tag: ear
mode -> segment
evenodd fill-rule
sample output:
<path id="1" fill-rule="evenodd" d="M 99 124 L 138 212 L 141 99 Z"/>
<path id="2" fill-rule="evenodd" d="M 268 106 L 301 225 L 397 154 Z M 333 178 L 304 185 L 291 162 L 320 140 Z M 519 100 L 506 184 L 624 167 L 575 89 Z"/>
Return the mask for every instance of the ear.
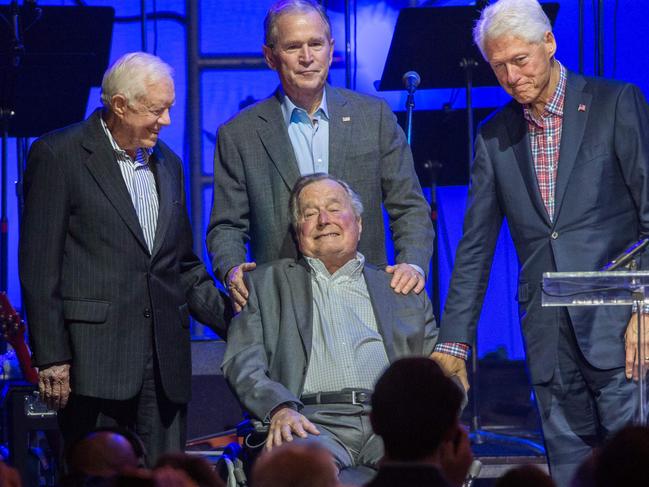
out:
<path id="1" fill-rule="evenodd" d="M 359 234 L 359 242 L 362 232 L 362 218 L 360 217 L 358 218 Z"/>
<path id="2" fill-rule="evenodd" d="M 335 42 L 334 38 L 331 38 L 330 43 L 329 62 L 329 66 L 331 66 L 333 59 L 334 48 Z"/>
<path id="3" fill-rule="evenodd" d="M 120 118 L 123 117 L 128 106 L 128 102 L 125 96 L 121 94 L 115 94 L 111 99 L 111 111 Z"/>
<path id="4" fill-rule="evenodd" d="M 262 49 L 265 61 L 269 68 L 276 71 L 277 69 L 277 65 L 274 58 L 274 54 L 272 48 L 264 44 L 262 47 Z"/>
<path id="5" fill-rule="evenodd" d="M 554 57 L 557 49 L 556 40 L 552 32 L 548 30 L 544 35 L 543 42 L 547 53 L 549 58 Z"/>

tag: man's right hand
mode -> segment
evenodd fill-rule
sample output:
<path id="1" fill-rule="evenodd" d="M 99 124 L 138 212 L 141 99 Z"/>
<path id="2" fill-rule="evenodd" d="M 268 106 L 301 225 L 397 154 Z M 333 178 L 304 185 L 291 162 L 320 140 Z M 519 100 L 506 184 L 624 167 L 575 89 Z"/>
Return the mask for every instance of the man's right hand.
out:
<path id="1" fill-rule="evenodd" d="M 433 360 L 438 364 L 446 376 L 451 377 L 457 377 L 467 393 L 468 393 L 470 387 L 468 382 L 466 364 L 465 360 L 447 353 L 437 352 L 433 352 L 430 357 Z"/>
<path id="2" fill-rule="evenodd" d="M 293 433 L 302 438 L 306 438 L 309 433 L 316 435 L 320 434 L 319 429 L 304 416 L 290 407 L 282 407 L 273 413 L 265 445 L 267 450 L 271 450 L 275 446 L 280 446 L 284 441 L 289 442 L 293 440 Z"/>
<path id="3" fill-rule="evenodd" d="M 230 269 L 226 275 L 226 284 L 234 309 L 235 313 L 239 313 L 246 304 L 249 296 L 246 284 L 243 277 L 245 272 L 253 271 L 256 267 L 256 262 L 245 262 Z"/>
<path id="4" fill-rule="evenodd" d="M 67 404 L 71 390 L 70 387 L 70 364 L 63 364 L 59 365 L 55 365 L 39 370 L 38 377 L 39 390 L 41 399 L 46 403 L 49 409 L 54 410 L 63 409 Z"/>

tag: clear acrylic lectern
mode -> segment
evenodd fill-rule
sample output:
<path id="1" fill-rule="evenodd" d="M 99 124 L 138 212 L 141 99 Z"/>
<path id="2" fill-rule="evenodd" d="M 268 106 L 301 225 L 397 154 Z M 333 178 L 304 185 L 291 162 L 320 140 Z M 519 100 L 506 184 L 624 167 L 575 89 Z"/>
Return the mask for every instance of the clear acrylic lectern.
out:
<path id="1" fill-rule="evenodd" d="M 649 305 L 649 271 L 601 271 L 597 272 L 549 272 L 543 274 L 543 285 L 542 306 L 601 306 L 622 305 L 627 306 L 634 305 L 638 309 L 644 309 L 645 313 L 638 313 L 637 327 L 639 340 L 637 349 L 638 403 L 636 411 L 635 420 L 638 424 L 646 425 L 648 409 L 647 384 L 647 372 L 649 368 L 649 343 L 644 343 L 645 330 L 649 323 L 645 318 L 645 314 Z"/>

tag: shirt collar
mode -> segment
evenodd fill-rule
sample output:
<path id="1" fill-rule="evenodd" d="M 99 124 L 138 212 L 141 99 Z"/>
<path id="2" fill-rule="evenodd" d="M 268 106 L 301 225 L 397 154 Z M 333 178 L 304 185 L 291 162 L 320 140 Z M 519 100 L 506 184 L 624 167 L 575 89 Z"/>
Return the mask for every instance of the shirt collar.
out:
<path id="1" fill-rule="evenodd" d="M 567 81 L 567 69 L 558 61 L 554 61 L 559 64 L 560 70 L 560 78 L 554 93 L 552 97 L 545 107 L 541 118 L 545 118 L 550 115 L 554 115 L 559 117 L 563 117 L 565 93 Z M 530 105 L 524 105 L 524 117 L 529 122 L 537 122 L 532 112 Z"/>
<path id="2" fill-rule="evenodd" d="M 112 135 L 105 121 L 101 115 L 100 118 L 101 125 L 114 151 L 119 155 L 123 157 L 128 157 L 130 160 L 130 157 L 125 150 L 120 147 Z M 148 163 L 149 156 L 153 153 L 153 148 L 138 148 L 138 152 L 140 152 L 144 163 Z M 138 159 L 136 155 L 136 160 Z"/>
<path id="3" fill-rule="evenodd" d="M 295 110 L 305 113 L 309 117 L 305 110 L 296 106 L 285 93 L 283 89 L 280 87 L 281 99 L 281 107 L 286 126 L 288 127 L 291 123 L 293 114 Z M 315 118 L 323 118 L 327 121 L 329 118 L 326 97 L 326 88 L 323 92 L 322 99 L 313 116 Z"/>
<path id="4" fill-rule="evenodd" d="M 349 280 L 355 280 L 362 276 L 364 266 L 365 258 L 360 252 L 357 252 L 355 258 L 351 259 L 340 268 L 332 274 L 327 270 L 323 262 L 319 259 L 305 256 L 305 259 L 312 270 L 316 278 L 319 277 L 329 280 L 337 280 L 341 278 L 346 278 Z"/>

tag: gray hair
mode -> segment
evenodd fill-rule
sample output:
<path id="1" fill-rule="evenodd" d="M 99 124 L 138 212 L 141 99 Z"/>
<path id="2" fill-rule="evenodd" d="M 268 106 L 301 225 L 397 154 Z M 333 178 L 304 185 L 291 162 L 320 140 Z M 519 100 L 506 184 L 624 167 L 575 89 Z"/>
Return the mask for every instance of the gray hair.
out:
<path id="1" fill-rule="evenodd" d="M 278 0 L 269 7 L 264 22 L 264 44 L 272 49 L 277 40 L 277 22 L 279 17 L 285 14 L 294 13 L 306 13 L 315 12 L 319 14 L 325 25 L 325 32 L 328 40 L 331 40 L 331 23 L 326 11 L 320 4 L 313 0 Z"/>
<path id="2" fill-rule="evenodd" d="M 363 211 L 363 205 L 360 196 L 344 181 L 328 174 L 324 173 L 316 173 L 300 177 L 293 188 L 290 196 L 289 207 L 289 211 L 291 220 L 291 224 L 294 230 L 297 230 L 298 221 L 300 216 L 299 199 L 302 191 L 308 186 L 314 183 L 325 180 L 333 181 L 343 187 L 350 199 L 352 208 L 357 219 L 361 218 Z"/>
<path id="3" fill-rule="evenodd" d="M 543 41 L 545 33 L 553 31 L 550 21 L 537 0 L 500 0 L 483 9 L 480 18 L 476 23 L 473 32 L 474 41 L 486 60 L 485 45 L 487 40 L 497 38 L 504 35 L 516 37 L 531 43 L 539 43 Z"/>
<path id="4" fill-rule="evenodd" d="M 106 108 L 110 107 L 113 96 L 120 94 L 124 96 L 129 103 L 144 97 L 147 91 L 147 85 L 161 81 L 173 79 L 173 69 L 158 57 L 144 52 L 133 52 L 122 55 L 105 73 L 102 81 L 101 92 L 101 101 Z"/>

